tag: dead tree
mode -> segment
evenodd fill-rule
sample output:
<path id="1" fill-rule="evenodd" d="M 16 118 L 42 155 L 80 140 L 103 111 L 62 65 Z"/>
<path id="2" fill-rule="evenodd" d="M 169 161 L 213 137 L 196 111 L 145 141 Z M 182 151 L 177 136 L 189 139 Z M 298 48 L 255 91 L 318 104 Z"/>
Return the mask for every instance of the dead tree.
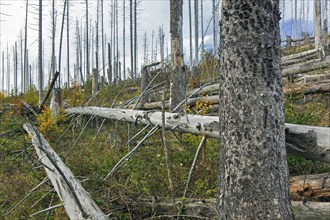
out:
<path id="1" fill-rule="evenodd" d="M 321 18 L 321 4 L 320 0 L 314 0 L 315 6 L 314 20 L 314 24 L 315 42 L 315 48 L 317 49 L 321 47 L 322 45 L 322 41 Z"/>
<path id="2" fill-rule="evenodd" d="M 45 170 L 55 189 L 60 199 L 63 203 L 65 209 L 70 219 L 97 219 L 104 220 L 108 219 L 108 216 L 104 214 L 94 201 L 91 198 L 87 191 L 83 188 L 81 184 L 75 177 L 69 168 L 65 164 L 52 148 L 47 141 L 37 129 L 37 128 L 29 124 L 24 124 L 23 127 L 28 133 L 32 140 L 32 144 L 33 144 L 42 164 L 44 165 Z"/>
<path id="3" fill-rule="evenodd" d="M 262 1 L 250 0 L 240 4 L 233 0 L 224 0 L 222 5 L 220 58 L 221 64 L 220 111 L 220 157 L 218 195 L 218 209 L 221 219 L 265 219 L 269 218 L 276 219 L 293 219 L 293 214 L 290 202 L 289 189 L 289 177 L 286 154 L 285 133 L 282 89 L 280 62 L 280 33 L 279 22 L 280 18 L 279 1 L 266 0 Z M 260 33 L 267 33 L 264 37 L 260 37 Z M 256 23 L 264 24 L 262 26 L 256 25 Z M 254 199 L 250 200 L 253 194 Z"/>
<path id="4" fill-rule="evenodd" d="M 171 46 L 172 62 L 173 70 L 171 75 L 170 90 L 170 107 L 172 111 L 184 98 L 185 94 L 185 73 L 183 55 L 182 29 L 183 21 L 182 9 L 183 5 L 183 0 L 170 0 L 170 24 L 171 42 Z"/>

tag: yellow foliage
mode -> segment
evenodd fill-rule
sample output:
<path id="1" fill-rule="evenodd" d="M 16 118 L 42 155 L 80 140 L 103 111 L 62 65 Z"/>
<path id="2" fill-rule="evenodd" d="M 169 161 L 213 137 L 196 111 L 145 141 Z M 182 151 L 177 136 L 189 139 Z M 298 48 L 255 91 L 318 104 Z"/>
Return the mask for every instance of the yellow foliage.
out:
<path id="1" fill-rule="evenodd" d="M 53 118 L 52 114 L 52 110 L 48 107 L 47 107 L 41 111 L 43 112 L 37 116 L 37 120 L 39 127 L 39 131 L 44 134 L 47 139 L 50 138 L 51 138 L 51 136 L 55 134 L 59 134 L 61 132 L 61 128 L 57 125 L 56 121 L 57 120 Z"/>
<path id="2" fill-rule="evenodd" d="M 186 111 L 190 114 L 205 115 L 208 111 L 211 106 L 212 108 L 212 103 L 208 100 L 207 99 L 207 95 L 203 96 L 204 95 L 200 95 L 200 98 L 196 101 L 195 105 L 195 109 L 194 110 L 189 106 L 190 105 L 186 106 Z"/>

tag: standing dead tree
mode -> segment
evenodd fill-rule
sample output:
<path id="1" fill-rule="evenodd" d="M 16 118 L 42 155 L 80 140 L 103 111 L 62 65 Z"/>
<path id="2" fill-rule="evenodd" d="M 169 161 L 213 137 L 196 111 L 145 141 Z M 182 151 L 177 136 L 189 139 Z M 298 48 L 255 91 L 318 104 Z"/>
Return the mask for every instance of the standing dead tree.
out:
<path id="1" fill-rule="evenodd" d="M 170 90 L 170 108 L 173 109 L 184 99 L 185 91 L 185 74 L 183 54 L 183 46 L 182 33 L 183 17 L 182 12 L 183 0 L 170 0 L 170 22 L 171 44 L 171 49 L 173 70 L 171 75 Z"/>

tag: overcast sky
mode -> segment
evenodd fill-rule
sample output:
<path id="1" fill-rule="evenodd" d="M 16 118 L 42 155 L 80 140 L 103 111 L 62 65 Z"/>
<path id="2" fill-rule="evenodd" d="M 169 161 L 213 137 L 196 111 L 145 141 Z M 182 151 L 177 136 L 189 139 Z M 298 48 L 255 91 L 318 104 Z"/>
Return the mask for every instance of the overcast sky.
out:
<path id="1" fill-rule="evenodd" d="M 151 35 L 153 29 L 155 32 L 155 36 L 158 36 L 158 30 L 159 26 L 163 25 L 165 36 L 165 41 L 169 47 L 169 0 L 140 0 L 138 15 L 138 39 L 139 67 L 143 61 L 143 37 L 145 32 L 147 32 L 149 51 L 149 55 L 151 48 Z M 26 0 L 0 0 L 0 25 L 1 43 L 0 51 L 6 51 L 8 42 L 10 52 L 12 55 L 12 47 L 16 41 L 20 44 L 20 33 L 22 30 L 24 35 L 25 7 Z M 38 34 L 38 0 L 29 0 L 28 28 L 28 37 L 29 61 L 32 66 L 33 73 L 37 73 L 37 58 L 38 44 L 37 40 Z M 70 71 L 73 75 L 73 65 L 75 61 L 75 49 L 76 47 L 74 38 L 75 32 L 75 19 L 85 22 L 85 5 L 83 0 L 70 0 L 70 33 L 71 37 L 70 50 Z M 47 79 L 49 71 L 49 61 L 51 53 L 50 26 L 51 28 L 50 14 L 51 0 L 43 0 L 43 34 L 45 59 L 44 62 L 44 70 Z M 204 32 L 210 22 L 209 30 L 206 32 L 205 40 L 205 49 L 213 49 L 212 23 L 210 23 L 212 15 L 212 0 L 203 0 L 204 14 Z M 184 40 L 185 62 L 189 62 L 189 45 L 188 0 L 184 0 L 184 34 L 183 36 Z M 111 0 L 104 0 L 104 29 L 108 37 L 110 36 L 110 8 Z M 57 52 L 60 32 L 61 19 L 61 15 L 63 8 L 63 0 L 56 0 L 57 17 L 56 48 Z M 128 11 L 129 1 L 126 0 L 126 64 L 128 68 L 130 61 L 129 54 L 129 22 Z M 123 10 L 122 5 L 123 0 L 118 0 L 119 8 L 119 48 L 122 48 L 122 26 L 123 22 L 122 17 Z M 95 25 L 97 0 L 89 0 L 89 15 Z M 293 15 L 291 1 L 286 0 L 285 11 L 284 17 L 288 21 Z M 66 39 L 64 37 L 62 55 L 62 73 L 66 72 Z M 312 1 L 305 1 L 306 6 L 304 14 L 307 14 L 307 2 L 309 3 L 309 19 L 312 20 L 313 16 L 313 6 Z M 2 81 L 2 59 L 0 65 L 0 81 Z M 302 8 L 298 8 L 298 18 L 302 12 Z M 5 58 L 5 75 L 6 75 L 7 61 Z M 11 55 L 10 64 L 12 69 L 13 63 Z M 298 6 L 302 4 L 302 0 L 299 0 Z M 5 77 L 5 89 L 7 83 L 6 76 Z M 20 82 L 20 73 L 17 80 Z M 66 37 L 66 28 L 64 34 Z M 20 68 L 20 59 L 18 65 Z M 13 81 L 13 75 L 10 80 Z M 193 0 L 192 1 L 192 9 L 193 7 Z M 18 45 L 19 50 L 21 45 Z"/>

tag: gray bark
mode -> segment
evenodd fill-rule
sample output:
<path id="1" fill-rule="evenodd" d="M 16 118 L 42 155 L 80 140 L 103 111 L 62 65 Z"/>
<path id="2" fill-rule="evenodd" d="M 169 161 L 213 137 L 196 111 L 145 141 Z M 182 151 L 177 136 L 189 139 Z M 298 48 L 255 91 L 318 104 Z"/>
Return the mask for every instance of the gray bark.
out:
<path id="1" fill-rule="evenodd" d="M 198 24 L 198 0 L 194 0 L 194 17 L 195 25 L 194 23 L 195 29 L 195 57 L 194 66 L 197 66 L 198 65 L 199 57 L 198 59 L 199 51 L 199 46 L 198 31 L 199 31 Z"/>
<path id="2" fill-rule="evenodd" d="M 130 0 L 130 49 L 131 53 L 130 54 L 131 70 L 130 69 L 131 73 L 131 78 L 134 79 L 134 70 L 133 72 L 134 66 L 134 60 L 133 43 L 133 0 Z"/>
<path id="3" fill-rule="evenodd" d="M 86 11 L 86 40 L 85 38 L 86 42 L 86 61 L 85 59 L 86 65 L 86 81 L 89 81 L 90 79 L 90 74 L 89 53 L 89 33 L 88 22 L 89 24 L 88 17 L 89 19 L 88 10 L 88 0 L 85 1 Z"/>
<path id="4" fill-rule="evenodd" d="M 32 140 L 32 144 L 33 144 L 42 164 L 44 164 L 46 172 L 54 187 L 59 197 L 64 203 L 64 207 L 70 219 L 107 219 L 109 218 L 105 215 L 91 198 L 86 190 L 82 186 L 78 180 L 76 179 L 71 171 L 65 164 L 52 148 L 47 141 L 37 129 L 37 128 L 29 124 L 24 124 L 23 127 L 28 133 Z"/>
<path id="5" fill-rule="evenodd" d="M 27 89 L 27 81 L 28 71 L 27 64 L 28 66 L 27 57 L 27 36 L 28 20 L 28 0 L 26 0 L 26 6 L 25 24 L 24 47 L 24 75 L 22 81 L 23 79 L 23 85 L 22 92 L 25 93 Z"/>
<path id="6" fill-rule="evenodd" d="M 69 0 L 66 1 L 68 1 L 67 4 L 67 90 L 70 86 L 70 42 L 69 44 L 70 40 L 70 26 L 69 9 L 69 4 L 70 4 Z"/>
<path id="7" fill-rule="evenodd" d="M 314 0 L 315 2 L 315 6 L 314 21 L 314 25 L 315 43 L 315 47 L 316 49 L 321 47 L 322 45 L 322 41 L 321 18 L 321 4 L 320 0 Z"/>
<path id="8" fill-rule="evenodd" d="M 267 0 L 261 1 L 253 0 L 245 1 L 244 4 L 233 0 L 224 0 L 222 5 L 220 57 L 221 64 L 220 115 L 220 161 L 218 194 L 217 198 L 218 202 L 217 207 L 221 219 L 293 219 L 293 214 L 290 202 L 289 187 L 289 175 L 287 165 L 285 138 L 285 132 L 281 76 L 280 59 L 279 1 Z"/>
<path id="9" fill-rule="evenodd" d="M 101 32 L 102 38 L 101 42 L 102 46 L 102 65 L 103 79 L 102 83 L 104 86 L 106 77 L 105 70 L 105 65 L 106 67 L 105 60 L 105 49 L 104 32 L 104 20 L 103 11 L 104 13 L 103 6 L 103 0 L 101 0 Z"/>
<path id="10" fill-rule="evenodd" d="M 182 30 L 183 20 L 182 10 L 183 4 L 183 0 L 170 0 L 170 24 L 171 42 L 171 46 L 172 62 L 173 70 L 171 75 L 170 88 L 170 108 L 173 109 L 184 99 L 185 91 L 185 73 L 184 69 L 183 48 Z"/>
<path id="11" fill-rule="evenodd" d="M 189 10 L 188 14 L 189 18 L 189 56 L 190 54 L 189 59 L 190 57 L 189 61 L 190 60 L 189 66 L 190 64 L 190 69 L 193 69 L 191 68 L 193 65 L 193 55 L 192 48 L 193 50 L 192 41 L 192 22 L 191 5 L 191 0 L 189 0 L 188 3 Z M 215 0 L 213 0 L 214 3 Z"/>
<path id="12" fill-rule="evenodd" d="M 126 39 L 125 33 L 126 29 L 125 31 L 126 25 L 126 19 L 125 21 L 126 17 L 125 15 L 126 13 L 125 0 L 123 0 L 123 80 L 126 80 L 126 41 L 125 43 Z"/>
<path id="13" fill-rule="evenodd" d="M 300 125 L 286 124 L 287 129 L 285 134 L 287 139 L 286 146 L 292 154 L 300 155 L 306 158 L 330 163 L 330 142 L 327 141 L 330 139 L 330 128 L 326 127 L 317 127 Z M 197 135 L 202 135 L 211 138 L 219 139 L 219 118 L 214 116 L 188 115 L 184 116 L 177 113 L 165 113 L 165 128 L 173 130 L 182 133 L 189 133 Z M 79 108 L 69 108 L 65 110 L 69 114 L 77 114 L 94 115 L 105 118 L 115 120 L 123 120 L 128 122 L 146 125 L 150 124 L 162 127 L 161 112 L 124 109 L 116 109 L 96 107 L 81 107 Z M 304 140 L 310 140 L 307 142 L 297 141 L 297 139 Z M 262 155 L 264 152 L 257 152 Z M 262 134 L 266 137 L 269 137 L 265 134 Z"/>
<path id="14" fill-rule="evenodd" d="M 99 79 L 98 69 L 93 69 L 92 85 L 92 93 L 93 95 L 98 94 L 96 93 L 100 90 L 99 89 L 98 87 L 99 87 L 98 83 Z"/>
<path id="15" fill-rule="evenodd" d="M 43 71 L 42 49 L 42 0 L 39 0 L 39 30 L 38 35 L 39 33 L 38 42 L 38 76 L 39 94 L 39 107 L 40 107 L 42 102 L 43 96 Z"/>

